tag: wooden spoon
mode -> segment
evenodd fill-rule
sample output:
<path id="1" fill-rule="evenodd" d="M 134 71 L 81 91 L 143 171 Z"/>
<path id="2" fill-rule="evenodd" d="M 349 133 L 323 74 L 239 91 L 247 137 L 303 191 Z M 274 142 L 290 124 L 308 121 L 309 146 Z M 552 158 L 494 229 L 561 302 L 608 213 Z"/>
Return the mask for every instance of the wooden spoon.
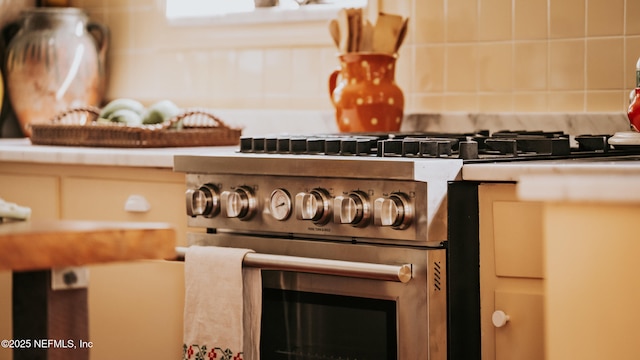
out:
<path id="1" fill-rule="evenodd" d="M 359 47 L 359 51 L 366 52 L 371 52 L 373 47 L 372 45 L 373 39 L 373 26 L 369 20 L 364 20 L 362 24 L 361 30 Z"/>
<path id="2" fill-rule="evenodd" d="M 405 18 L 401 26 L 400 31 L 398 35 L 397 40 L 395 47 L 395 52 L 396 54 L 399 50 L 399 49 L 403 42 L 406 35 L 408 24 L 408 18 Z"/>
<path id="3" fill-rule="evenodd" d="M 340 53 L 345 53 L 349 51 L 350 39 L 351 35 L 350 30 L 350 24 L 349 17 L 347 9 L 343 8 L 339 10 L 337 19 L 339 30 L 339 39 L 340 39 L 338 48 Z"/>
<path id="4" fill-rule="evenodd" d="M 349 10 L 348 9 L 350 28 L 350 36 L 349 43 L 350 45 L 348 51 L 353 52 L 359 51 L 360 42 L 362 26 L 362 8 L 353 8 Z"/>
<path id="5" fill-rule="evenodd" d="M 373 30 L 373 51 L 379 53 L 393 54 L 396 50 L 397 42 L 400 31 L 404 21 L 402 16 L 391 14 L 379 13 L 376 23 Z"/>
<path id="6" fill-rule="evenodd" d="M 338 49 L 340 46 L 340 28 L 337 20 L 336 19 L 332 19 L 329 23 L 329 30 L 332 38 L 335 44 Z"/>

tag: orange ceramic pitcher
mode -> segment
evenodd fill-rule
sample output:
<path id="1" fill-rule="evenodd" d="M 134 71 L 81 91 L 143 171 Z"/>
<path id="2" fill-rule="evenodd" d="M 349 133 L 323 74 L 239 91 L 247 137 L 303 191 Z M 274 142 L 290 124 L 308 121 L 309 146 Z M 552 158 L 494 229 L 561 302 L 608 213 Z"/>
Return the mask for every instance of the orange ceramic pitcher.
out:
<path id="1" fill-rule="evenodd" d="M 336 121 L 341 132 L 394 132 L 399 131 L 403 118 L 404 98 L 402 91 L 395 82 L 395 71 L 396 57 L 392 55 L 371 53 L 347 53 L 339 56 L 340 64 L 340 69 L 333 72 L 329 79 L 329 91 L 332 102 L 336 110 Z"/>

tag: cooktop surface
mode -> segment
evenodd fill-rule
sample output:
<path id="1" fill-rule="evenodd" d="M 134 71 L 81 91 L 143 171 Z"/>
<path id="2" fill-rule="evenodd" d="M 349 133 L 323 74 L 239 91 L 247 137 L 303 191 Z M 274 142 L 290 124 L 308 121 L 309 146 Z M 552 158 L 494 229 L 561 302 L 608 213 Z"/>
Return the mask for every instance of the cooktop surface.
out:
<path id="1" fill-rule="evenodd" d="M 613 146 L 608 143 L 612 135 L 605 134 L 572 136 L 561 131 L 500 131 L 492 133 L 486 130 L 469 133 L 382 133 L 307 135 L 282 135 L 259 137 L 242 137 L 240 145 L 240 153 L 281 154 L 299 154 L 321 156 L 399 157 L 414 158 L 462 159 L 465 163 L 534 160 L 562 159 L 630 155 L 640 155 L 640 146 Z"/>

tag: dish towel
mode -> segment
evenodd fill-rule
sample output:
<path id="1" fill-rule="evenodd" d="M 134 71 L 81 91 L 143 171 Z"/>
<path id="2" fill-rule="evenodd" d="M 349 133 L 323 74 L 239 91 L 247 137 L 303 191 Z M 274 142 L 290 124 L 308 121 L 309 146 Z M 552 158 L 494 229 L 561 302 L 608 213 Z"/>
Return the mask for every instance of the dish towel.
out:
<path id="1" fill-rule="evenodd" d="M 183 360 L 208 360 L 212 359 L 233 360 L 256 360 L 260 358 L 259 352 L 262 298 L 261 270 L 257 268 L 242 268 L 243 257 L 253 250 L 210 246 L 190 246 L 185 253 L 185 295 Z"/>

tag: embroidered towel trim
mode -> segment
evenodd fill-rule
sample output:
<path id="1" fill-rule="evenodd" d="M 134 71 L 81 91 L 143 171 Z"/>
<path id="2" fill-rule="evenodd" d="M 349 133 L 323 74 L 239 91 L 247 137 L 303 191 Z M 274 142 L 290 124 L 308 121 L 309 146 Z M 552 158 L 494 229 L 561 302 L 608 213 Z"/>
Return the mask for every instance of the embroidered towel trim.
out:
<path id="1" fill-rule="evenodd" d="M 245 254 L 253 250 L 210 246 L 190 246 L 185 253 L 185 296 L 183 360 L 208 360 L 212 359 L 233 360 L 259 360 L 260 329 L 262 298 L 260 268 L 242 268 L 242 262 Z"/>

